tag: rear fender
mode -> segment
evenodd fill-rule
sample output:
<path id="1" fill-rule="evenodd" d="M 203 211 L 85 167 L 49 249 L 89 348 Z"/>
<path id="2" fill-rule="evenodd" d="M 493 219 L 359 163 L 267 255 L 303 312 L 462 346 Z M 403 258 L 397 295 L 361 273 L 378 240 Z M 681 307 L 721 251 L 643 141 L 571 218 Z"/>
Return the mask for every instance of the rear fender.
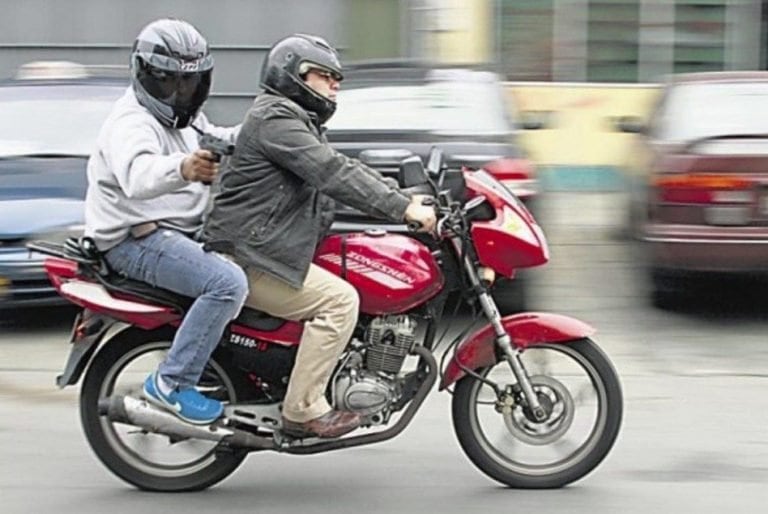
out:
<path id="1" fill-rule="evenodd" d="M 570 317 L 551 313 L 537 313 L 533 312 L 510 315 L 502 318 L 502 322 L 512 341 L 514 347 L 522 349 L 539 344 L 567 343 L 587 337 L 594 333 L 595 329 L 586 323 Z M 466 373 L 463 368 L 473 370 L 495 364 L 498 360 L 495 348 L 495 332 L 489 323 L 460 343 L 455 356 L 449 362 L 443 374 L 440 386 L 441 391 L 462 378 Z"/>
<path id="2" fill-rule="evenodd" d="M 109 316 L 146 330 L 153 330 L 168 324 L 178 323 L 183 316 L 174 307 L 149 303 L 136 297 L 124 298 L 113 294 L 105 288 L 102 284 L 76 278 L 64 281 L 57 278 L 54 282 L 60 295 L 71 302 L 88 310 Z"/>
<path id="3" fill-rule="evenodd" d="M 120 322 L 110 317 L 94 313 L 86 309 L 78 313 L 73 325 L 70 342 L 72 346 L 63 372 L 57 376 L 56 382 L 59 389 L 67 386 L 76 384 L 90 361 L 95 351 L 110 329 Z M 124 324 L 123 329 L 129 326 Z"/>

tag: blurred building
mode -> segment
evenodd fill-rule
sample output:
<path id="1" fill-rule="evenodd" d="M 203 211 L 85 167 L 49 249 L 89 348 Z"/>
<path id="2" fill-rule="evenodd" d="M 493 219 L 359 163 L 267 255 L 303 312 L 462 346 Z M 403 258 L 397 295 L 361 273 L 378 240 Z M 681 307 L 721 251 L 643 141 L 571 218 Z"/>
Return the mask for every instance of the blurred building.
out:
<path id="1" fill-rule="evenodd" d="M 132 41 L 140 29 L 151 20 L 166 16 L 185 19 L 198 26 L 208 39 L 217 62 L 213 90 L 205 111 L 217 123 L 239 122 L 259 88 L 258 80 L 262 59 L 273 42 L 289 33 L 306 32 L 324 36 L 341 50 L 344 60 L 407 58 L 452 63 L 493 65 L 508 80 L 509 92 L 521 110 L 545 111 L 551 115 L 548 130 L 526 132 L 521 138 L 537 162 L 552 169 L 566 169 L 569 178 L 586 176 L 584 170 L 597 170 L 602 176 L 621 168 L 630 136 L 613 131 L 611 121 L 621 116 L 646 114 L 655 101 L 656 85 L 664 75 L 678 72 L 767 68 L 768 0 L 216 0 L 67 0 L 0 0 L 3 13 L 0 35 L 0 77 L 12 76 L 21 64 L 36 60 L 69 60 L 87 64 L 127 66 Z"/>
<path id="2" fill-rule="evenodd" d="M 451 62 L 484 61 L 493 63 L 511 80 L 578 82 L 651 82 L 668 73 L 766 68 L 766 23 L 768 9 L 764 0 L 416 0 L 408 2 L 392 0 L 410 11 L 411 26 L 410 55 Z"/>
<path id="3" fill-rule="evenodd" d="M 666 75 L 684 72 L 753 69 L 766 69 L 766 1 L 757 0 L 414 0 L 406 5 L 416 22 L 412 28 L 411 55 L 447 62 L 488 62 L 508 79 L 508 93 L 520 109 L 547 113 L 550 122 L 545 130 L 523 132 L 521 141 L 539 166 L 541 178 L 548 189 L 622 189 L 625 179 L 623 172 L 631 153 L 632 136 L 616 131 L 615 121 L 623 116 L 647 116 L 658 98 L 658 84 Z"/>
<path id="4" fill-rule="evenodd" d="M 174 17 L 184 19 L 198 27 L 208 40 L 216 61 L 213 90 L 205 111 L 217 122 L 226 123 L 239 121 L 259 88 L 258 79 L 262 60 L 268 49 L 277 39 L 295 32 L 305 32 L 323 35 L 343 49 L 347 47 L 343 17 L 353 0 L 235 0 L 99 0 L 0 0 L 3 15 L 0 24 L 0 77 L 11 77 L 22 63 L 39 60 L 66 60 L 92 65 L 121 65 L 127 67 L 132 43 L 141 28 L 149 22 L 160 17 Z"/>
<path id="5" fill-rule="evenodd" d="M 766 5 L 762 0 L 282 0 L 218 0 L 215 4 L 205 0 L 69 0 L 65 2 L 53 0 L 0 0 L 4 22 L 0 31 L 0 76 L 9 76 L 24 62 L 42 59 L 70 60 L 91 64 L 126 64 L 131 42 L 143 24 L 161 16 L 181 17 L 197 25 L 210 41 L 218 64 L 210 110 L 214 118 L 231 120 L 245 108 L 258 87 L 258 73 L 264 53 L 276 39 L 292 32 L 310 32 L 325 36 L 342 50 L 345 60 L 377 58 L 413 58 L 454 63 L 492 63 L 511 81 L 603 82 L 652 82 L 664 74 L 686 71 L 766 68 Z"/>
<path id="6" fill-rule="evenodd" d="M 515 80 L 583 81 L 593 82 L 651 82 L 666 74 L 684 72 L 765 68 L 765 5 L 761 0 L 495 0 L 496 18 L 496 57 L 509 78 Z"/>

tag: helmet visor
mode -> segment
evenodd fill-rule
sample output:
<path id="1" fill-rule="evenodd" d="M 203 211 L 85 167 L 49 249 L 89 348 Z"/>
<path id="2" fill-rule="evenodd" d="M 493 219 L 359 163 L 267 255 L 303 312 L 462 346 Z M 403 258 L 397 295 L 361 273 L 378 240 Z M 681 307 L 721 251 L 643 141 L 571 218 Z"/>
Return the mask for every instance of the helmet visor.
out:
<path id="1" fill-rule="evenodd" d="M 326 74 L 335 81 L 340 82 L 343 80 L 343 76 L 338 69 L 334 69 L 309 61 L 302 61 L 299 66 L 299 76 L 303 77 L 310 71 L 320 72 L 322 74 Z"/>
<path id="2" fill-rule="evenodd" d="M 212 70 L 186 73 L 168 71 L 148 66 L 138 77 L 141 84 L 152 97 L 172 107 L 186 109 L 196 109 L 206 100 L 210 90 Z"/>

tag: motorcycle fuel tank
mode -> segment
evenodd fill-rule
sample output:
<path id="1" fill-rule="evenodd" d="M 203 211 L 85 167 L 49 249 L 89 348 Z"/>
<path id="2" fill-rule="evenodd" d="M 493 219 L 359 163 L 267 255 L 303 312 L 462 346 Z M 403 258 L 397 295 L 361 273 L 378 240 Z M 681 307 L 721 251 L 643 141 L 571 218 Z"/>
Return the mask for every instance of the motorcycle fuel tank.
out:
<path id="1" fill-rule="evenodd" d="M 335 234 L 325 239 L 316 252 L 314 263 L 350 282 L 359 292 L 361 303 L 361 312 L 373 315 L 395 314 L 407 311 L 423 303 L 434 296 L 444 287 L 444 277 L 429 249 L 422 243 L 412 238 L 402 235 L 371 231 L 366 233 Z"/>

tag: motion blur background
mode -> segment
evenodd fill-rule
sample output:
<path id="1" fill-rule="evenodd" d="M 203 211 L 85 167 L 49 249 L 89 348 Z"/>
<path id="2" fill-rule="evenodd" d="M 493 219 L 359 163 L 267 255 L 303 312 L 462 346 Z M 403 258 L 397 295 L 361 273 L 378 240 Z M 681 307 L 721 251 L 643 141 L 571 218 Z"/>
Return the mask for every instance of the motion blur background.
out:
<path id="1" fill-rule="evenodd" d="M 217 63 L 213 93 L 205 111 L 215 122 L 232 123 L 239 121 L 258 88 L 258 72 L 265 52 L 276 39 L 290 33 L 303 31 L 323 35 L 341 50 L 344 61 L 404 58 L 451 64 L 483 65 L 501 73 L 520 110 L 542 111 L 552 115 L 550 130 L 524 133 L 524 140 L 532 158 L 544 168 L 540 177 L 548 187 L 584 188 L 617 187 L 621 177 L 615 173 L 622 165 L 630 136 L 614 131 L 610 122 L 615 117 L 646 114 L 655 99 L 657 84 L 666 74 L 696 71 L 766 69 L 766 6 L 761 0 L 292 0 L 220 0 L 215 3 L 178 0 L 153 1 L 51 0 L 8 1 L 4 1 L 0 38 L 0 76 L 11 76 L 22 63 L 38 60 L 65 60 L 97 65 L 126 65 L 132 40 L 143 25 L 160 16 L 174 16 L 191 21 L 208 37 Z"/>

